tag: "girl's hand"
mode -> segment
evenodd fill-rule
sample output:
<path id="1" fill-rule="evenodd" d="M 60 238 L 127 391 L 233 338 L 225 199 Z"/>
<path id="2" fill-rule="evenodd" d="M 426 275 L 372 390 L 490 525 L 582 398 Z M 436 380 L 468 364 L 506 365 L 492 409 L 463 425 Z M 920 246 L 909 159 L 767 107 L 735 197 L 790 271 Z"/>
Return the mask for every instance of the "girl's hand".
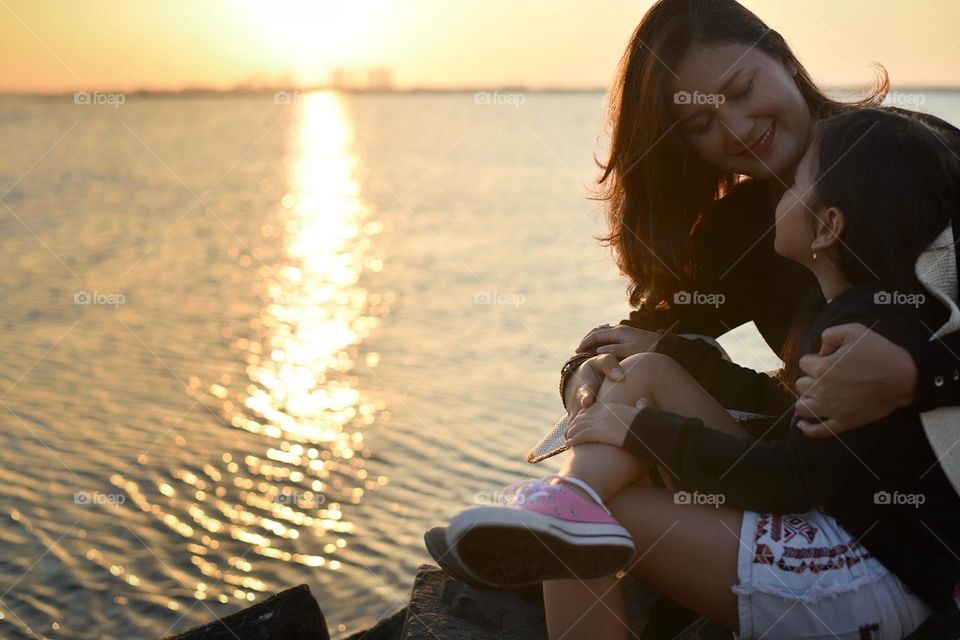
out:
<path id="1" fill-rule="evenodd" d="M 638 353 L 651 352 L 660 336 L 658 333 L 622 325 L 612 327 L 599 327 L 594 329 L 583 339 L 578 347 L 576 352 L 589 352 L 596 349 L 598 353 L 612 354 L 619 359 Z"/>
<path id="2" fill-rule="evenodd" d="M 591 442 L 608 444 L 619 447 L 624 445 L 631 424 L 638 413 L 650 404 L 647 398 L 640 398 L 634 405 L 600 402 L 588 408 L 583 409 L 570 421 L 567 431 L 567 445 L 574 446 Z"/>

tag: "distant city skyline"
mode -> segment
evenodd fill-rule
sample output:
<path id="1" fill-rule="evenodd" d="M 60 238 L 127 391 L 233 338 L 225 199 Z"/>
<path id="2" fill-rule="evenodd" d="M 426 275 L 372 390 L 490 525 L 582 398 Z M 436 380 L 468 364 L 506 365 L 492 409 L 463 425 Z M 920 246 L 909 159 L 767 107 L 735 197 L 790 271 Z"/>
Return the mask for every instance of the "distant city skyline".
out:
<path id="1" fill-rule="evenodd" d="M 627 39 L 652 1 L 602 0 L 596 2 L 525 0 L 508 4 L 500 2 L 421 0 L 358 0 L 352 4 L 327 5 L 305 0 L 210 0 L 203 3 L 175 0 L 159 4 L 119 0 L 90 0 L 81 4 L 43 0 L 0 0 L 0 56 L 8 62 L 0 80 L 0 92 L 67 93 L 74 91 L 112 91 L 302 87 L 372 88 L 376 89 L 521 87 L 572 89 L 609 87 Z M 929 0 L 911 5 L 893 0 L 876 0 L 865 11 L 859 3 L 839 3 L 828 0 L 748 0 L 743 3 L 784 35 L 818 83 L 826 87 L 859 87 L 872 83 L 875 64 L 886 67 L 895 87 L 960 87 L 960 4 L 949 0 Z"/>

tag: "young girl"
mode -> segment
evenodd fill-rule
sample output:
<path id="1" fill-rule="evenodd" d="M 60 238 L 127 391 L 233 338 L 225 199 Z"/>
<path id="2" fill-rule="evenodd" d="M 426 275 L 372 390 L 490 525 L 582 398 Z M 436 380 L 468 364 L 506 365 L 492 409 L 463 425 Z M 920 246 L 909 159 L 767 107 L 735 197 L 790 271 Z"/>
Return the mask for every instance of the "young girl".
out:
<path id="1" fill-rule="evenodd" d="M 905 408 L 862 429 L 824 440 L 805 439 L 795 424 L 792 389 L 800 355 L 819 352 L 821 331 L 848 322 L 862 323 L 900 346 L 929 341 L 948 322 L 956 291 L 939 291 L 927 282 L 946 268 L 956 289 L 951 217 L 960 205 L 960 161 L 947 152 L 941 134 L 913 119 L 879 109 L 860 109 L 821 121 L 776 212 L 776 252 L 808 268 L 823 294 L 793 330 L 782 382 L 722 360 L 708 344 L 667 335 L 655 353 L 627 357 L 624 381 L 601 388 L 600 402 L 573 418 L 568 434 L 573 447 L 588 443 L 612 444 L 605 464 L 574 465 L 551 482 L 519 483 L 508 506 L 466 509 L 451 520 L 446 536 L 452 554 L 436 559 L 491 585 L 512 586 L 547 580 L 599 578 L 627 565 L 645 582 L 747 638 L 903 638 L 932 612 L 958 606 L 954 592 L 960 580 L 960 498 L 927 440 L 916 408 Z M 591 638 L 577 619 L 618 617 L 622 609 L 566 599 L 563 612 L 547 610 L 551 637 L 574 629 Z M 675 474 L 680 493 L 632 484 L 655 462 Z M 724 406 L 781 416 L 763 431 L 749 432 L 730 418 Z M 621 494 L 644 492 L 646 507 L 626 513 L 616 507 Z M 651 551 L 672 537 L 674 556 Z M 617 584 L 609 579 L 609 588 L 597 596 L 608 601 Z"/>

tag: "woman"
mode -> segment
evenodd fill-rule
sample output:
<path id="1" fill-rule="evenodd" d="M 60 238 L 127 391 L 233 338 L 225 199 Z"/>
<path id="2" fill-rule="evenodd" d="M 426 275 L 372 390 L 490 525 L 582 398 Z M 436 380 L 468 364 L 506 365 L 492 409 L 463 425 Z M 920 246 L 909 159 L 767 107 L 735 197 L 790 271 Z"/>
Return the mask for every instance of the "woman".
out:
<path id="1" fill-rule="evenodd" d="M 781 355 L 798 299 L 817 286 L 808 272 L 776 255 L 773 249 L 773 210 L 806 148 L 813 122 L 848 108 L 823 95 L 780 36 L 738 3 L 727 0 L 669 0 L 656 3 L 640 23 L 622 60 L 612 102 L 613 144 L 601 182 L 606 188 L 612 230 L 608 240 L 616 250 L 619 266 L 631 278 L 630 301 L 640 308 L 618 327 L 597 329 L 585 338 L 563 376 L 564 401 L 572 417 L 595 398 L 604 374 L 616 381 L 618 359 L 655 348 L 660 331 L 719 335 L 752 319 L 769 345 Z M 687 565 L 697 571 L 712 561 L 713 554 L 689 545 L 682 534 L 659 537 L 671 526 L 650 505 L 672 497 L 635 484 L 618 493 L 608 505 L 645 554 L 646 565 Z M 686 504 L 678 528 L 714 533 L 715 546 L 729 545 L 732 559 L 739 544 L 740 516 L 734 511 Z M 736 581 L 735 562 L 704 572 L 695 585 L 668 578 L 652 585 L 673 598 L 684 600 L 728 587 Z M 579 590 L 608 590 L 612 581 L 583 584 L 576 581 L 555 581 L 543 585 L 549 614 L 562 618 L 564 599 L 580 599 Z M 926 369 L 914 394 L 930 403 L 955 404 L 950 369 L 934 395 L 924 385 L 932 374 Z M 565 471 L 604 457 L 605 444 L 586 444 L 569 451 Z M 880 412 L 910 401 L 911 391 L 870 401 Z M 723 295 L 720 306 L 684 304 L 685 294 Z M 926 359 L 913 355 L 920 362 L 953 363 L 933 344 Z M 829 397 L 816 397 L 819 416 L 831 417 Z M 796 386 L 805 394 L 830 382 L 813 385 L 802 376 Z M 733 593 L 713 617 L 722 620 L 736 600 Z M 922 118 L 960 138 L 959 132 L 935 117 Z M 565 627 L 579 629 L 596 624 L 590 615 Z M 886 89 L 886 83 L 864 104 L 876 104 Z M 823 372 L 822 363 L 806 361 L 810 373 Z M 596 347 L 608 345 L 607 354 L 594 355 Z M 754 178 L 737 184 L 738 174 Z"/>

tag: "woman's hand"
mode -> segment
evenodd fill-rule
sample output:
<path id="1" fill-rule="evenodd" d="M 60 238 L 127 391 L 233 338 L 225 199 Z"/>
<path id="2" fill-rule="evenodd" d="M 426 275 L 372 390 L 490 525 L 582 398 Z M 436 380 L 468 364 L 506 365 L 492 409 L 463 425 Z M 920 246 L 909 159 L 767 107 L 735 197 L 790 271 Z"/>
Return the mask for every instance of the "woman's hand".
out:
<path id="1" fill-rule="evenodd" d="M 795 405 L 796 412 L 804 419 L 797 424 L 808 437 L 829 437 L 877 421 L 898 409 L 912 404 L 915 400 L 918 374 L 914 361 L 906 350 L 860 324 L 848 324 L 828 328 L 822 333 L 820 353 L 804 356 L 799 363 L 803 376 L 798 379 L 796 387 L 800 396 Z"/>
<path id="2" fill-rule="evenodd" d="M 578 353 L 591 351 L 596 349 L 598 353 L 607 353 L 615 355 L 619 360 L 631 355 L 651 351 L 660 337 L 659 333 L 623 325 L 611 326 L 601 326 L 594 329 L 584 337 L 577 349 Z"/>
<path id="3" fill-rule="evenodd" d="M 614 403 L 599 403 L 582 411 L 570 421 L 566 433 L 568 446 L 576 446 L 586 443 L 604 443 L 619 447 L 624 445 L 631 424 L 639 412 L 650 404 L 646 398 L 641 398 L 633 405 Z"/>
<path id="4" fill-rule="evenodd" d="M 577 348 L 577 353 L 586 353 L 597 349 L 598 355 L 583 362 L 575 371 L 566 384 L 565 405 L 572 420 L 580 411 L 593 405 L 600 387 L 605 378 L 617 382 L 623 379 L 624 373 L 618 362 L 629 355 L 651 351 L 660 337 L 658 333 L 621 325 L 615 326 L 601 325 L 588 333 Z"/>
<path id="5" fill-rule="evenodd" d="M 572 420 L 581 410 L 590 407 L 594 402 L 603 380 L 608 378 L 616 382 L 623 380 L 625 374 L 616 357 L 610 354 L 603 354 L 587 359 L 575 370 L 566 384 L 565 403 L 569 416 Z"/>

